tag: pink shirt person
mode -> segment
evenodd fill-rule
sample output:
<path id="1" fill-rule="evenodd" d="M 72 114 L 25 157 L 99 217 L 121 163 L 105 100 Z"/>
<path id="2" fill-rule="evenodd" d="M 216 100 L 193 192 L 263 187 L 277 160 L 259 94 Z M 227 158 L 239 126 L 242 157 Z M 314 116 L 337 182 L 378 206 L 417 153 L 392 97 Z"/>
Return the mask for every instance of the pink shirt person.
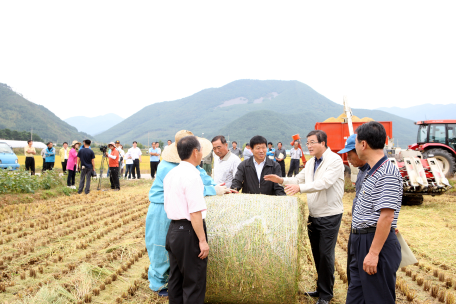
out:
<path id="1" fill-rule="evenodd" d="M 202 211 L 202 218 L 205 219 L 207 209 L 204 197 L 204 185 L 201 179 L 199 170 L 193 165 L 183 160 L 179 165 L 171 170 L 166 176 L 163 183 L 164 185 L 164 208 L 168 218 L 172 220 L 179 220 L 186 219 L 191 222 L 190 212 L 191 213 Z"/>
<path id="2" fill-rule="evenodd" d="M 67 166 L 67 170 L 75 170 L 75 166 L 77 163 L 77 150 L 76 152 L 75 148 L 72 148 L 69 153 L 68 157 Z"/>

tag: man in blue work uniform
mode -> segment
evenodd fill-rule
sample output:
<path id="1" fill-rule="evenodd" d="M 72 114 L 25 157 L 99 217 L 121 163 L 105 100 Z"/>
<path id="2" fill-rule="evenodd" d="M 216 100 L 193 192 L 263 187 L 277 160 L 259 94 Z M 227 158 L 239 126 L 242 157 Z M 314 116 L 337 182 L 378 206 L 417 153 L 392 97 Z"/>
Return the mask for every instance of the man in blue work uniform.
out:
<path id="1" fill-rule="evenodd" d="M 181 160 L 177 151 L 177 144 L 182 137 L 194 135 L 189 131 L 183 130 L 176 133 L 175 142 L 168 146 L 162 153 L 162 160 L 158 166 L 157 173 L 149 194 L 150 205 L 146 219 L 145 234 L 145 241 L 150 261 L 149 272 L 148 270 L 149 285 L 150 289 L 156 292 L 161 296 L 168 296 L 167 286 L 170 266 L 168 253 L 165 248 L 166 242 L 166 237 L 171 220 L 169 220 L 164 209 L 164 198 L 163 181 L 170 170 L 178 166 Z M 224 186 L 216 185 L 212 178 L 208 176 L 205 170 L 198 166 L 196 167 L 200 172 L 200 176 L 204 185 L 204 196 L 222 195 L 231 191 Z M 212 145 L 209 140 L 202 138 L 198 138 L 202 147 L 203 157 L 208 155 L 212 150 Z"/>
<path id="2" fill-rule="evenodd" d="M 350 275 L 351 279 L 347 295 L 346 303 L 395 303 L 396 297 L 395 292 L 396 276 L 401 260 L 401 248 L 395 233 L 398 217 L 401 207 L 401 201 L 403 189 L 401 174 L 396 166 L 390 162 L 384 154 L 383 150 L 386 139 L 386 131 L 380 123 L 372 121 L 358 127 L 355 148 L 360 159 L 367 162 L 371 168 L 367 173 L 359 192 L 353 214 L 352 224 L 350 253 L 351 257 L 350 267 Z"/>
<path id="3" fill-rule="evenodd" d="M 360 159 L 356 153 L 355 142 L 357 135 L 353 133 L 347 140 L 345 144 L 345 148 L 337 153 L 342 154 L 347 153 L 347 158 L 351 165 L 359 169 L 355 186 L 356 192 L 355 197 L 353 200 L 352 210 L 351 214 L 353 214 L 358 196 L 359 192 L 360 192 L 363 181 L 367 173 L 370 168 L 368 164 L 364 161 Z M 347 270 L 348 286 L 350 283 L 350 274 L 349 267 L 351 259 L 350 249 L 351 243 L 351 232 L 348 239 L 347 252 Z"/>

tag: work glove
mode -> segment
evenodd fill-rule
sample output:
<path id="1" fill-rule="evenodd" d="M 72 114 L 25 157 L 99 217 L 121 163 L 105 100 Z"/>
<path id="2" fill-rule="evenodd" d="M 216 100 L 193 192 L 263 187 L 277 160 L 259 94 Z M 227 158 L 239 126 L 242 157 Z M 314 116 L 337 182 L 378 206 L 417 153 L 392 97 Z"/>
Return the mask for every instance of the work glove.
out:
<path id="1" fill-rule="evenodd" d="M 218 185 L 214 186 L 217 196 L 218 195 L 222 195 L 226 194 L 231 193 L 230 189 L 225 186 L 221 185 Z"/>

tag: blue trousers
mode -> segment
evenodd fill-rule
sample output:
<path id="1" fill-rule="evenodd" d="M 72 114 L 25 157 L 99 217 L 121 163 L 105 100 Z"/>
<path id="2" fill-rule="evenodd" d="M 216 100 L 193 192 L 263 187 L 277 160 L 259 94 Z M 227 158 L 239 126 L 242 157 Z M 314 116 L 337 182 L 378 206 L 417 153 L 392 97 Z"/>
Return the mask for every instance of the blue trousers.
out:
<path id="1" fill-rule="evenodd" d="M 160 204 L 150 203 L 146 220 L 145 237 L 146 247 L 148 252 L 150 263 L 148 274 L 148 278 L 150 283 L 149 286 L 151 290 L 157 291 L 168 288 L 167 287 L 170 266 L 168 253 L 165 248 L 168 229 L 171 222 L 167 217 L 167 215 L 164 209 L 164 204 Z"/>
<path id="2" fill-rule="evenodd" d="M 395 303 L 396 299 L 395 289 L 396 279 L 396 273 L 399 267 L 401 260 L 401 247 L 394 232 L 390 232 L 387 239 L 384 244 L 380 253 L 377 268 L 377 273 L 373 275 L 367 274 L 363 269 L 363 263 L 372 243 L 375 233 L 359 234 L 351 234 L 350 254 L 351 258 L 350 267 L 350 282 L 346 302 L 348 304 L 377 303 L 382 304 Z"/>

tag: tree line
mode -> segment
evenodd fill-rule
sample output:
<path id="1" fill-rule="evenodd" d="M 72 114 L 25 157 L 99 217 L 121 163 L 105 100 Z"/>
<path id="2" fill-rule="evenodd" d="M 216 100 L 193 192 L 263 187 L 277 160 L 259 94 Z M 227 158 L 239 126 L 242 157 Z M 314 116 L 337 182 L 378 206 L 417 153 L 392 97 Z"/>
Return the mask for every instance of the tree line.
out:
<path id="1" fill-rule="evenodd" d="M 31 133 L 26 131 L 20 131 L 12 130 L 5 128 L 7 129 L 0 129 L 0 139 L 9 140 L 17 140 L 26 141 L 31 139 Z M 33 140 L 36 141 L 42 142 L 43 140 L 39 135 L 35 134 L 33 136 Z"/>

